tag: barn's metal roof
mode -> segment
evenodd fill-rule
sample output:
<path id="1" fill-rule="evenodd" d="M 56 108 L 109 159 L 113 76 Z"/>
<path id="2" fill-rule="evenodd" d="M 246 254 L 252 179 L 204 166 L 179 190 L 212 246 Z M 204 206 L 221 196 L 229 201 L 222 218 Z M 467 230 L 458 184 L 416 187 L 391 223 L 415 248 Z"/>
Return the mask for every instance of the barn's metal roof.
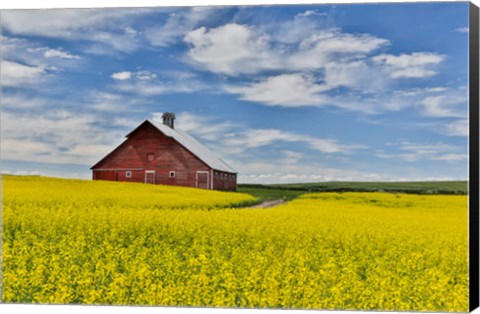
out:
<path id="1" fill-rule="evenodd" d="M 147 120 L 161 132 L 167 136 L 173 138 L 210 167 L 217 170 L 233 173 L 238 173 L 214 153 L 191 136 L 185 132 L 177 129 L 173 129 L 168 126 L 158 122 L 154 121 Z"/>

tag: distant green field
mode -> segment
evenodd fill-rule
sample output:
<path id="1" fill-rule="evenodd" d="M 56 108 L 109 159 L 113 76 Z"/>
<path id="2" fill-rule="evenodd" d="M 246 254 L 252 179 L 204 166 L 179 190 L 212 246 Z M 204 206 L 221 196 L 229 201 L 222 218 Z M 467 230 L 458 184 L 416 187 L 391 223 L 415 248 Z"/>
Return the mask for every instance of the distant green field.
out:
<path id="1" fill-rule="evenodd" d="M 282 198 L 288 200 L 292 199 L 301 194 L 308 192 L 386 192 L 397 193 L 420 194 L 448 194 L 465 195 L 468 191 L 468 185 L 467 181 L 432 181 L 430 182 L 335 182 L 313 183 L 275 184 L 241 184 L 237 187 L 239 192 L 247 193 L 264 200 L 275 199 Z"/>

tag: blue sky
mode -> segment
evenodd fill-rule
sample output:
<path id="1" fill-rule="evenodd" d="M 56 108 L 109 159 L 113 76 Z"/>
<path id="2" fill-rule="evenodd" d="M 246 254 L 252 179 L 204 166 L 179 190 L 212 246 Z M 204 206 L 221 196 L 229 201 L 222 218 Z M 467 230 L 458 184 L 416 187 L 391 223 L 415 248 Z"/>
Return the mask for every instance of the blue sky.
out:
<path id="1" fill-rule="evenodd" d="M 409 3 L 218 7 L 56 10 L 2 10 L 1 118 L 2 130 L 1 156 L 3 173 L 34 174 L 68 177 L 90 178 L 90 167 L 124 140 L 124 136 L 145 119 L 158 119 L 164 111 L 176 112 L 176 127 L 188 132 L 216 152 L 239 172 L 239 182 L 262 183 L 285 182 L 467 179 L 468 143 L 468 2 L 447 3 Z"/>

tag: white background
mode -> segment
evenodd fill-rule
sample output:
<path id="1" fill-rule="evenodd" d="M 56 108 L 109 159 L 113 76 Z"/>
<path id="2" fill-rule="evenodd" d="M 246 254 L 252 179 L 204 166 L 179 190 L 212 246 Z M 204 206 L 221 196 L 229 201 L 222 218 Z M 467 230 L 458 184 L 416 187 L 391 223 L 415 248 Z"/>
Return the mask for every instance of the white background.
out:
<path id="1" fill-rule="evenodd" d="M 9 1 L 8 0 L 0 2 L 0 9 L 53 8 L 80 8 L 103 7 L 130 7 L 153 6 L 181 6 L 204 5 L 241 5 L 264 4 L 285 4 L 338 3 L 355 3 L 380 2 L 380 1 L 365 0 L 361 1 L 355 0 L 326 0 L 322 1 L 316 0 L 216 0 L 179 0 L 175 1 L 169 0 L 158 0 L 154 1 L 150 0 L 119 0 L 110 2 L 105 0 L 72 0 L 68 1 L 62 0 L 44 0 L 40 1 L 26 0 L 19 0 Z M 126 314 L 136 313 L 143 314 L 179 314 L 184 313 L 205 314 L 210 313 L 214 314 L 233 313 L 243 314 L 244 313 L 257 314 L 286 313 L 291 314 L 308 313 L 329 313 L 333 311 L 311 311 L 293 310 L 286 312 L 283 310 L 256 310 L 234 309 L 192 308 L 141 307 L 132 307 L 124 306 L 120 307 L 108 306 L 49 305 L 34 305 L 0 304 L 0 314 L 23 313 L 38 313 L 43 314 L 47 313 L 52 314 L 62 313 L 75 314 L 79 313 Z M 348 314 L 358 314 L 365 312 L 345 311 L 338 311 L 339 313 Z M 389 1 L 383 0 L 382 2 L 417 2 L 412 0 L 396 1 Z M 472 2 L 480 7 L 480 0 L 473 0 Z M 390 314 L 396 312 L 376 312 L 374 313 Z M 472 313 L 480 314 L 480 308 Z M 434 2 L 445 1 L 449 0 L 437 0 Z"/>

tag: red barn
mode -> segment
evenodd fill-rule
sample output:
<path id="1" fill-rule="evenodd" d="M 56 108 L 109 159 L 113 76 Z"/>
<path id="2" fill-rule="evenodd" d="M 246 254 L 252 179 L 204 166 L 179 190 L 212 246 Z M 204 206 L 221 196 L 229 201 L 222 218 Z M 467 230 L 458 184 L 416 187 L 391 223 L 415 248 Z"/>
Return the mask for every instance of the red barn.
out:
<path id="1" fill-rule="evenodd" d="M 91 168 L 93 180 L 102 180 L 136 182 L 193 187 L 208 189 L 235 191 L 237 186 L 237 172 L 215 154 L 186 133 L 174 128 L 175 115 L 171 113 L 162 114 L 163 124 L 146 120 L 127 135 L 125 141 Z"/>

